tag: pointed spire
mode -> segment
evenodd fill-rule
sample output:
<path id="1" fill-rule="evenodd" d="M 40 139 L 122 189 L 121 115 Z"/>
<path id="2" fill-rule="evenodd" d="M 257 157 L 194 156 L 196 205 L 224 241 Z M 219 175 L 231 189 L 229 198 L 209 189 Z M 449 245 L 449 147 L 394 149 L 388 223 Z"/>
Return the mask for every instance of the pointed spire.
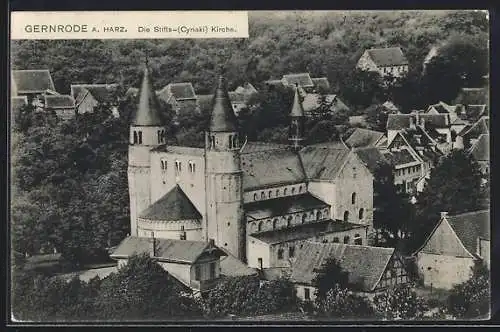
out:
<path id="1" fill-rule="evenodd" d="M 293 117 L 304 117 L 304 111 L 302 103 L 300 99 L 299 92 L 298 84 L 296 84 L 294 90 L 294 97 L 292 109 L 290 115 Z"/>
<path id="2" fill-rule="evenodd" d="M 133 124 L 137 126 L 159 126 L 163 125 L 161 119 L 159 110 L 158 103 L 155 92 L 152 85 L 149 69 L 147 64 L 148 62 L 146 57 L 144 69 L 144 74 L 142 83 L 139 94 L 139 100 L 137 112 L 134 120 Z"/>
<path id="3" fill-rule="evenodd" d="M 237 131 L 237 122 L 236 117 L 234 113 L 226 86 L 224 77 L 220 74 L 217 87 L 214 96 L 212 113 L 210 123 L 210 131 L 215 132 L 232 132 Z"/>

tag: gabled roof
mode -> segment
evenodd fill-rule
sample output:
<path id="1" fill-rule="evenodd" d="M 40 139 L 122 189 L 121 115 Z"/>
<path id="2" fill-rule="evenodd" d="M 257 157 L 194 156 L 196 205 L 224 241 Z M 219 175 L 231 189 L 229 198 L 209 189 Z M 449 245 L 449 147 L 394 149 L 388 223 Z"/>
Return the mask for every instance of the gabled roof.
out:
<path id="1" fill-rule="evenodd" d="M 337 243 L 323 243 L 307 241 L 298 254 L 296 260 L 292 265 L 292 269 L 291 280 L 298 283 L 311 284 L 317 274 L 317 270 L 321 268 L 328 258 L 332 258 L 336 259 L 342 269 L 348 273 L 348 279 L 350 283 L 361 288 L 361 290 L 369 292 L 375 290 L 389 263 L 394 254 L 394 248 L 373 247 L 369 246 L 341 244 Z"/>
<path id="2" fill-rule="evenodd" d="M 460 132 L 461 136 L 468 136 L 473 138 L 478 137 L 482 134 L 489 134 L 489 117 L 487 116 L 483 116 L 467 130 L 464 132 Z"/>
<path id="3" fill-rule="evenodd" d="M 203 255 L 208 254 L 222 256 L 227 255 L 222 250 L 208 242 L 183 240 L 156 238 L 155 240 L 156 244 L 155 249 L 156 253 L 154 257 L 161 261 L 190 264 L 194 263 Z M 152 249 L 152 238 L 143 237 L 129 236 L 123 240 L 120 244 L 110 256 L 110 257 L 115 259 L 122 258 L 128 258 L 134 255 L 150 254 Z"/>
<path id="4" fill-rule="evenodd" d="M 330 89 L 330 85 L 327 77 L 320 77 L 318 78 L 311 78 L 312 81 L 315 87 L 327 90 Z"/>
<path id="5" fill-rule="evenodd" d="M 390 159 L 388 159 L 391 155 L 389 152 L 384 154 L 376 147 L 363 147 L 354 149 L 354 151 L 363 164 L 368 168 L 373 176 L 380 165 L 386 164 L 390 164 Z"/>
<path id="6" fill-rule="evenodd" d="M 302 104 L 305 112 L 310 112 L 316 110 L 320 105 L 321 95 L 314 93 L 307 93 L 303 98 Z M 349 108 L 339 99 L 337 95 L 333 94 L 326 94 L 325 97 L 326 101 L 330 106 L 330 110 L 334 112 L 342 110 L 348 110 Z"/>
<path id="7" fill-rule="evenodd" d="M 331 180 L 335 179 L 347 160 L 350 153 L 350 151 L 346 146 L 341 143 L 332 142 L 327 144 L 319 144 L 307 146 L 301 149 L 299 153 L 308 179 L 325 180 Z"/>
<path id="8" fill-rule="evenodd" d="M 140 213 L 138 217 L 143 219 L 167 221 L 190 220 L 201 220 L 202 216 L 180 187 L 178 184 L 175 187 L 162 197 L 151 205 L 145 210 Z"/>
<path id="9" fill-rule="evenodd" d="M 308 193 L 304 193 L 299 195 L 293 196 L 281 197 L 273 199 L 247 203 L 244 207 L 246 215 L 254 219 L 260 219 L 267 218 L 309 210 L 316 208 L 324 208 L 329 206 L 328 204 Z"/>
<path id="10" fill-rule="evenodd" d="M 291 74 L 283 75 L 283 79 L 286 83 L 286 85 L 293 86 L 297 84 L 302 87 L 312 87 L 315 85 L 314 84 L 309 74 L 310 73 L 293 73 L 295 74 Z"/>
<path id="11" fill-rule="evenodd" d="M 488 161 L 490 160 L 490 156 L 489 151 L 490 153 L 489 144 L 489 134 L 481 134 L 475 143 L 471 146 L 470 151 L 471 154 L 475 160 L 480 161 Z"/>
<path id="12" fill-rule="evenodd" d="M 246 190 L 269 187 L 279 185 L 298 183 L 306 180 L 299 156 L 291 150 L 287 149 L 276 149 L 243 153 L 241 155 L 241 162 L 243 173 L 243 189 Z"/>
<path id="13" fill-rule="evenodd" d="M 66 95 L 46 95 L 44 96 L 45 106 L 46 108 L 57 109 L 65 109 L 74 108 L 75 106 L 75 101 L 72 96 Z"/>
<path id="14" fill-rule="evenodd" d="M 356 128 L 353 132 L 345 142 L 349 147 L 363 147 L 374 146 L 386 135 L 382 132 L 375 131 L 362 128 Z"/>
<path id="15" fill-rule="evenodd" d="M 414 162 L 420 161 L 416 159 L 408 150 L 409 149 L 400 149 L 402 150 L 395 151 L 391 151 L 391 153 L 386 155 L 386 159 L 387 158 L 390 160 L 391 164 L 395 166 L 402 165 Z"/>
<path id="16" fill-rule="evenodd" d="M 412 118 L 415 124 L 417 124 L 417 114 L 389 114 L 387 124 L 387 130 L 400 130 L 405 129 L 410 127 L 410 119 Z M 436 128 L 448 128 L 450 124 L 449 121 L 449 114 L 423 114 L 419 113 L 418 116 L 419 119 L 424 119 L 426 125 L 430 125 Z"/>
<path id="17" fill-rule="evenodd" d="M 478 211 L 470 212 L 452 216 L 446 216 L 446 219 L 455 232 L 462 243 L 471 254 L 477 254 L 478 238 L 490 241 L 490 210 L 482 210 Z"/>
<path id="18" fill-rule="evenodd" d="M 387 101 L 382 104 L 383 107 L 390 111 L 398 111 L 398 107 L 391 101 Z"/>
<path id="19" fill-rule="evenodd" d="M 268 244 L 274 244 L 303 239 L 308 239 L 313 238 L 322 234 L 328 234 L 346 231 L 353 229 L 366 227 L 361 225 L 346 222 L 338 220 L 324 220 L 316 222 L 307 223 L 288 228 L 263 232 L 250 235 L 252 237 Z"/>
<path id="20" fill-rule="evenodd" d="M 455 111 L 455 109 L 456 108 L 441 101 L 439 103 L 435 104 L 429 106 L 427 112 L 429 112 L 432 108 L 436 110 L 439 114 L 448 114 Z"/>
<path id="21" fill-rule="evenodd" d="M 192 85 L 190 82 L 185 82 L 181 83 L 170 83 L 158 92 L 159 95 L 167 94 L 166 98 L 173 96 L 177 100 L 196 99 L 196 94 Z"/>
<path id="22" fill-rule="evenodd" d="M 267 151 L 281 149 L 285 149 L 289 146 L 287 144 L 283 144 L 268 142 L 253 141 L 249 142 L 246 142 L 242 147 L 240 151 L 242 153 L 250 153 L 254 152 Z"/>
<path id="23" fill-rule="evenodd" d="M 102 103 L 106 103 L 113 102 L 114 96 L 114 92 L 118 89 L 118 84 L 71 84 L 71 95 L 76 101 L 77 106 L 85 97 L 88 92 L 97 102 Z"/>
<path id="24" fill-rule="evenodd" d="M 220 248 L 226 255 L 220 259 L 221 274 L 227 276 L 233 277 L 238 276 L 244 276 L 255 275 L 257 274 L 257 270 L 248 266 L 237 258 L 224 249 Z"/>
<path id="25" fill-rule="evenodd" d="M 210 121 L 210 128 L 209 126 L 211 132 L 233 132 L 237 131 L 237 121 L 231 103 L 227 90 L 225 79 L 220 75 L 218 82 L 214 95 L 212 111 Z"/>
<path id="26" fill-rule="evenodd" d="M 15 85 L 15 89 L 19 93 L 42 93 L 48 90 L 55 91 L 55 87 L 50 73 L 48 69 L 38 69 L 34 70 L 12 70 L 12 84 Z"/>
<path id="27" fill-rule="evenodd" d="M 143 79 L 141 87 L 139 94 L 139 99 L 138 108 L 133 121 L 133 125 L 140 126 L 159 126 L 163 125 L 160 115 L 158 100 L 154 91 L 150 76 L 149 69 L 145 66 Z"/>
<path id="28" fill-rule="evenodd" d="M 368 49 L 367 51 L 370 57 L 377 66 L 394 66 L 407 65 L 408 61 L 399 47 L 393 47 L 389 48 L 376 48 Z"/>
<path id="29" fill-rule="evenodd" d="M 239 93 L 245 94 L 246 95 L 250 95 L 258 92 L 252 84 L 248 82 L 247 82 L 242 86 L 238 86 L 235 90 L 234 92 Z"/>

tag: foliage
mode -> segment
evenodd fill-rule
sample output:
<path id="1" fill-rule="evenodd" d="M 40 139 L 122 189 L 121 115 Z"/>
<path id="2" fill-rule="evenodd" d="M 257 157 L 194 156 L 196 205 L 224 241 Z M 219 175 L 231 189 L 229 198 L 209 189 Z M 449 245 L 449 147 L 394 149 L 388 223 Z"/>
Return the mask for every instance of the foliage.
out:
<path id="1" fill-rule="evenodd" d="M 472 269 L 471 278 L 465 282 L 454 286 L 448 299 L 448 309 L 451 314 L 458 318 L 477 318 L 487 316 L 490 312 L 490 291 L 490 276 L 489 271 L 485 265 L 481 263 L 477 263 Z"/>
<path id="2" fill-rule="evenodd" d="M 258 315 L 281 312 L 295 308 L 296 302 L 295 288 L 289 280 L 285 279 L 281 279 L 261 283 L 257 276 L 244 276 L 240 277 L 231 277 L 225 278 L 214 288 L 209 291 L 202 300 L 202 305 L 204 314 L 209 317 L 221 317 L 231 313 L 245 316 Z"/>
<path id="3" fill-rule="evenodd" d="M 349 284 L 348 277 L 348 272 L 344 271 L 337 260 L 333 258 L 328 258 L 316 272 L 316 275 L 311 284 L 316 288 L 316 298 L 319 300 L 324 298 L 328 292 L 328 291 L 332 289 L 337 285 L 341 287 L 345 287 Z"/>
<path id="4" fill-rule="evenodd" d="M 366 116 L 365 119 L 371 129 L 377 131 L 384 132 L 386 131 L 386 127 L 389 111 L 383 106 L 379 104 L 373 104 L 364 111 Z"/>
<path id="5" fill-rule="evenodd" d="M 392 320 L 405 319 L 405 320 L 412 319 L 421 319 L 427 309 L 425 303 L 415 292 L 410 284 L 402 284 L 388 289 L 382 293 L 375 296 L 373 302 L 376 312 L 384 319 Z"/>
<path id="6" fill-rule="evenodd" d="M 315 302 L 316 311 L 319 316 L 339 318 L 351 318 L 372 317 L 374 313 L 373 307 L 368 299 L 362 296 L 354 294 L 349 291 L 345 288 L 341 287 L 337 284 L 326 293 L 325 297 Z"/>

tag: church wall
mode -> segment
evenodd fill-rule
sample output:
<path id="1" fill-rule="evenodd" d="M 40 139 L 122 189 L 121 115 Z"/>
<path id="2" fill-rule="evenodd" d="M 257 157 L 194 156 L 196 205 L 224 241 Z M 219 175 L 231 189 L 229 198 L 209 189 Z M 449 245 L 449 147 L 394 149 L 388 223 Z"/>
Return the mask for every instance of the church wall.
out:
<path id="1" fill-rule="evenodd" d="M 248 266 L 255 268 L 260 268 L 259 259 L 260 257 L 262 260 L 262 267 L 266 268 L 270 267 L 270 245 L 255 238 L 247 235 L 247 262 Z"/>
<path id="2" fill-rule="evenodd" d="M 206 192 L 205 187 L 205 161 L 203 156 L 195 156 L 183 154 L 177 154 L 162 152 L 151 152 L 151 201 L 155 202 L 167 193 L 178 184 L 185 193 L 203 217 L 205 214 L 205 204 L 206 206 L 205 196 Z M 176 168 L 176 161 L 180 162 L 180 172 Z M 162 160 L 167 167 L 162 168 Z M 195 166 L 190 168 L 190 163 Z"/>
<path id="3" fill-rule="evenodd" d="M 159 138 L 158 131 L 161 130 L 165 130 L 165 128 L 161 126 L 130 126 L 129 141 L 131 144 L 134 143 L 134 132 L 136 133 L 139 140 L 139 132 L 141 132 L 142 143 L 138 142 L 136 146 L 148 146 L 151 148 L 159 145 L 165 142 Z"/>
<path id="4" fill-rule="evenodd" d="M 138 229 L 138 237 L 150 237 L 152 231 L 155 238 L 163 238 L 180 240 L 182 235 L 185 235 L 184 240 L 198 241 L 202 241 L 202 228 L 201 220 L 186 220 L 172 221 L 150 220 L 139 218 L 137 219 Z"/>
<path id="5" fill-rule="evenodd" d="M 142 167 L 128 166 L 128 180 L 130 204 L 131 233 L 133 236 L 137 235 L 137 224 L 136 219 L 138 214 L 139 214 L 150 205 L 150 185 L 149 181 L 150 177 L 150 167 Z"/>
<path id="6" fill-rule="evenodd" d="M 308 191 L 313 195 L 322 200 L 326 203 L 330 205 L 330 219 L 342 218 L 336 211 L 337 197 L 336 184 L 332 182 L 311 181 L 308 185 Z"/>
<path id="7" fill-rule="evenodd" d="M 260 188 L 256 190 L 252 190 L 244 192 L 244 203 L 267 200 L 282 197 L 294 196 L 296 195 L 305 193 L 307 190 L 307 185 L 305 182 L 288 185 L 276 186 L 265 188 Z"/>

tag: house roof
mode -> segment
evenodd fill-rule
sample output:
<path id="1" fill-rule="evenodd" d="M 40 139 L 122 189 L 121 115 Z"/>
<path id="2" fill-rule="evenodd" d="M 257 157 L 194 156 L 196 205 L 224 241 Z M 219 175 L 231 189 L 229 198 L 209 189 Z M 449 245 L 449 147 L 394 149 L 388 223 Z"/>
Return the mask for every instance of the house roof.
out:
<path id="1" fill-rule="evenodd" d="M 469 118 L 477 118 L 484 115 L 488 115 L 488 105 L 482 104 L 484 105 L 467 105 L 465 109 L 466 109 L 466 116 Z"/>
<path id="2" fill-rule="evenodd" d="M 391 160 L 387 158 L 390 156 L 390 152 L 384 155 L 378 148 L 374 147 L 363 147 L 361 148 L 356 148 L 354 151 L 363 164 L 368 168 L 373 175 L 380 165 L 385 164 L 389 164 Z"/>
<path id="3" fill-rule="evenodd" d="M 239 276 L 244 276 L 253 275 L 257 274 L 257 270 L 248 266 L 237 258 L 224 249 L 222 247 L 221 250 L 227 255 L 221 258 L 220 263 L 221 270 L 221 274 L 232 277 Z"/>
<path id="4" fill-rule="evenodd" d="M 304 97 L 302 103 L 305 112 L 310 112 L 316 110 L 320 105 L 321 95 L 314 93 L 307 93 Z M 333 94 L 326 94 L 325 97 L 326 103 L 330 104 L 330 111 L 345 110 L 349 108 L 339 99 L 337 95 Z"/>
<path id="5" fill-rule="evenodd" d="M 233 132 L 237 131 L 237 122 L 235 114 L 231 104 L 230 98 L 228 94 L 225 79 L 220 75 L 218 82 L 213 101 L 213 106 L 210 121 L 210 131 L 215 132 Z"/>
<path id="6" fill-rule="evenodd" d="M 182 240 L 159 238 L 155 239 L 156 244 L 155 249 L 156 253 L 154 257 L 163 261 L 167 261 L 181 263 L 195 263 L 203 254 L 212 254 L 214 253 L 220 256 L 226 256 L 225 252 L 209 243 L 210 242 Z M 129 236 L 122 241 L 116 249 L 110 256 L 112 258 L 127 258 L 136 255 L 151 253 L 152 240 L 151 238 L 143 237 Z"/>
<path id="7" fill-rule="evenodd" d="M 92 95 L 94 99 L 100 103 L 106 103 L 114 101 L 114 93 L 118 87 L 118 84 L 71 84 L 71 93 L 72 97 L 76 99 L 76 104 L 80 103 L 88 92 Z"/>
<path id="8" fill-rule="evenodd" d="M 368 49 L 367 51 L 370 57 L 377 66 L 392 66 L 407 65 L 408 61 L 399 47 L 393 47 L 389 48 L 378 48 Z"/>
<path id="9" fill-rule="evenodd" d="M 250 235 L 250 236 L 268 244 L 273 244 L 311 238 L 324 234 L 328 234 L 346 231 L 357 228 L 362 228 L 363 226 L 338 220 L 324 220 L 322 221 L 302 224 L 291 228 L 286 228 L 258 233 Z"/>
<path id="10" fill-rule="evenodd" d="M 330 258 L 335 258 L 344 271 L 348 272 L 348 279 L 350 283 L 358 286 L 364 291 L 372 291 L 375 289 L 394 253 L 394 248 L 373 247 L 369 246 L 341 244 L 339 243 L 323 243 L 307 241 L 302 249 L 298 254 L 296 260 L 292 265 L 291 281 L 299 283 L 311 284 L 317 274 L 317 270 Z"/>
<path id="11" fill-rule="evenodd" d="M 367 124 L 366 117 L 365 115 L 360 115 L 356 116 L 349 116 L 349 124 L 352 125 L 365 125 Z"/>
<path id="12" fill-rule="evenodd" d="M 312 81 L 315 87 L 327 90 L 330 88 L 330 84 L 329 83 L 328 78 L 324 77 L 321 77 L 317 78 L 311 78 Z"/>
<path id="13" fill-rule="evenodd" d="M 133 121 L 133 125 L 140 126 L 159 126 L 163 125 L 160 115 L 159 106 L 156 94 L 153 89 L 152 82 L 150 76 L 149 69 L 145 66 L 143 79 L 140 91 L 138 107 L 135 117 Z"/>
<path id="14" fill-rule="evenodd" d="M 19 93 L 41 93 L 47 90 L 55 91 L 55 87 L 50 73 L 48 69 L 38 69 L 34 70 L 12 70 L 12 82 L 15 86 L 15 90 Z"/>
<path id="15" fill-rule="evenodd" d="M 386 155 L 386 157 L 390 159 L 391 162 L 394 166 L 406 164 L 419 161 L 406 149 L 400 149 L 402 150 L 395 151 L 391 151 L 391 153 Z"/>
<path id="16" fill-rule="evenodd" d="M 478 137 L 482 134 L 489 134 L 489 117 L 487 116 L 483 116 L 466 131 L 459 133 L 463 136 L 468 136 L 473 138 Z"/>
<path id="17" fill-rule="evenodd" d="M 202 112 L 205 111 L 211 111 L 213 99 L 213 94 L 208 94 L 204 95 L 197 95 L 198 104 Z"/>
<path id="18" fill-rule="evenodd" d="M 299 156 L 291 150 L 287 149 L 278 149 L 258 151 L 241 154 L 241 163 L 243 171 L 243 189 L 246 190 L 270 187 L 276 185 L 299 183 L 305 181 L 305 176 Z"/>
<path id="19" fill-rule="evenodd" d="M 252 84 L 248 82 L 247 82 L 242 86 L 238 86 L 235 90 L 234 92 L 239 93 L 245 94 L 246 95 L 250 95 L 258 92 Z"/>
<path id="20" fill-rule="evenodd" d="M 383 107 L 390 111 L 398 111 L 398 109 L 392 101 L 387 101 L 382 104 Z"/>
<path id="21" fill-rule="evenodd" d="M 273 199 L 247 203 L 244 207 L 246 215 L 256 219 L 260 219 L 284 215 L 292 213 L 310 210 L 316 208 L 321 208 L 328 207 L 328 204 L 308 193 L 304 193 L 296 196 L 281 197 Z"/>
<path id="22" fill-rule="evenodd" d="M 190 82 L 183 82 L 181 83 L 170 83 L 158 92 L 158 94 L 162 95 L 166 93 L 173 96 L 176 100 L 195 99 L 196 99 L 196 94 L 192 85 Z"/>
<path id="23" fill-rule="evenodd" d="M 338 174 L 347 160 L 350 153 L 350 151 L 347 147 L 340 143 L 331 142 L 327 144 L 319 144 L 307 146 L 301 149 L 299 153 L 308 179 L 327 180 L 331 180 L 337 177 Z"/>
<path id="24" fill-rule="evenodd" d="M 295 74 L 291 74 L 283 75 L 283 79 L 286 83 L 286 85 L 290 85 L 293 86 L 297 84 L 302 87 L 313 87 L 314 85 L 309 73 L 293 73 Z"/>
<path id="25" fill-rule="evenodd" d="M 488 88 L 462 88 L 457 97 L 455 101 L 460 104 L 469 105 L 479 105 L 488 104 Z"/>
<path id="26" fill-rule="evenodd" d="M 490 160 L 490 156 L 489 151 L 490 153 L 489 144 L 489 138 L 490 140 L 489 134 L 481 134 L 475 143 L 474 143 L 470 149 L 470 153 L 472 154 L 473 158 L 477 160 L 478 161 L 488 161 Z"/>
<path id="27" fill-rule="evenodd" d="M 441 102 L 439 102 L 439 103 L 431 105 L 428 107 L 428 111 L 430 111 L 432 107 L 433 108 L 439 113 L 442 114 L 446 114 L 450 113 L 454 111 L 454 107 L 446 104 L 447 103 Z"/>
<path id="28" fill-rule="evenodd" d="M 201 220 L 202 216 L 178 184 L 174 188 L 139 214 L 138 218 L 153 220 L 171 221 L 186 220 Z"/>
<path id="29" fill-rule="evenodd" d="M 281 144 L 269 142 L 251 141 L 253 142 L 247 142 L 243 145 L 241 150 L 239 151 L 242 153 L 250 153 L 254 152 L 267 151 L 281 149 L 285 149 L 289 146 L 286 144 Z"/>
<path id="30" fill-rule="evenodd" d="M 382 132 L 375 131 L 362 128 L 356 128 L 353 132 L 345 142 L 348 146 L 353 147 L 362 147 L 375 146 L 376 143 L 380 141 L 385 134 Z"/>
<path id="31" fill-rule="evenodd" d="M 45 103 L 45 107 L 47 108 L 58 109 L 63 109 L 74 108 L 75 106 L 75 101 L 72 96 L 66 95 L 45 95 L 44 97 Z"/>
<path id="32" fill-rule="evenodd" d="M 417 123 L 417 114 L 389 114 L 387 122 L 387 130 L 400 130 L 405 129 L 410 127 L 410 119 L 411 117 L 416 125 Z M 436 128 L 447 128 L 449 125 L 449 114 L 423 114 L 419 113 L 418 115 L 419 119 L 424 119 L 426 125 L 430 125 Z"/>
<path id="33" fill-rule="evenodd" d="M 462 243 L 471 254 L 475 254 L 477 252 L 478 238 L 484 239 L 490 241 L 490 214 L 489 210 L 478 211 L 470 212 L 452 216 L 446 216 L 446 219 L 455 232 Z"/>
<path id="34" fill-rule="evenodd" d="M 173 154 L 185 155 L 194 156 L 204 156 L 205 152 L 204 148 L 200 148 L 181 146 L 177 146 L 168 144 L 164 144 L 151 149 L 152 152 L 167 152 Z"/>

